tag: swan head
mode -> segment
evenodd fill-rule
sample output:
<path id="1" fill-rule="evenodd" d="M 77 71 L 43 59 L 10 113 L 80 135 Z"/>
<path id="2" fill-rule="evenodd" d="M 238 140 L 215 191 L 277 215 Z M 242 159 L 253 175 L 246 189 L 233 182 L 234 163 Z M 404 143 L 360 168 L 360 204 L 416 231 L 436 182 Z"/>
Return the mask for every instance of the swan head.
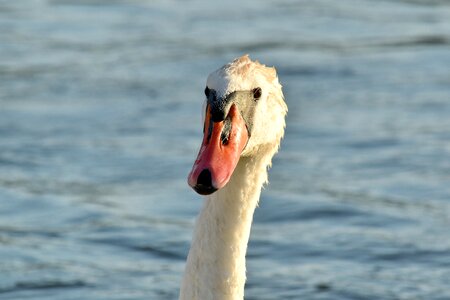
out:
<path id="1" fill-rule="evenodd" d="M 203 111 L 204 135 L 201 147 L 198 156 L 188 177 L 188 183 L 198 194 L 209 195 L 226 185 L 239 161 L 240 157 L 269 157 L 269 164 L 270 159 L 277 150 L 284 134 L 285 120 L 287 109 L 275 68 L 267 67 L 245 55 L 225 65 L 212 73 L 208 77 L 205 92 L 205 102 Z"/>

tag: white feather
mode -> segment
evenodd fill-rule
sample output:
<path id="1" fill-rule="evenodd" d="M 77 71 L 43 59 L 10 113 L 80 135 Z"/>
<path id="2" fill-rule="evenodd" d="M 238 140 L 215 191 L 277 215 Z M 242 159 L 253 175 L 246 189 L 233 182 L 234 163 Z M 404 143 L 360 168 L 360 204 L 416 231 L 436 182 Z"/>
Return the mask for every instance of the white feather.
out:
<path id="1" fill-rule="evenodd" d="M 263 92 L 258 104 L 253 126 L 252 135 L 230 180 L 224 188 L 206 197 L 204 204 L 197 221 L 180 293 L 180 299 L 184 300 L 233 299 L 243 299 L 246 276 L 245 258 L 254 211 L 258 203 L 262 186 L 267 180 L 267 170 L 270 166 L 273 155 L 277 152 L 281 139 L 284 135 L 285 119 L 287 109 L 275 70 L 250 60 L 248 56 L 243 56 L 226 65 L 209 75 L 207 82 L 208 87 L 216 90 L 219 96 L 225 95 L 234 91 L 247 90 L 260 87 Z"/>

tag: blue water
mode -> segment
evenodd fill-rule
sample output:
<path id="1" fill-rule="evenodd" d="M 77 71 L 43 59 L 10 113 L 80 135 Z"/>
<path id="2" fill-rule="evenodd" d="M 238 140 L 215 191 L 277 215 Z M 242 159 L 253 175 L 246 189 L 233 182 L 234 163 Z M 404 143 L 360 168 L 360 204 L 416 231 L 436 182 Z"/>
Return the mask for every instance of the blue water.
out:
<path id="1" fill-rule="evenodd" d="M 221 65 L 246 52 L 267 65 L 276 65 L 289 108 L 286 137 L 270 171 L 270 185 L 265 188 L 256 214 L 249 247 L 246 299 L 387 299 L 450 299 L 450 3 L 444 0 L 240 1 L 129 1 L 24 0 L 0 2 L 0 299 L 93 300 L 130 299 L 176 299 L 195 219 L 202 201 L 185 183 L 202 138 L 201 107 L 206 76 Z"/>

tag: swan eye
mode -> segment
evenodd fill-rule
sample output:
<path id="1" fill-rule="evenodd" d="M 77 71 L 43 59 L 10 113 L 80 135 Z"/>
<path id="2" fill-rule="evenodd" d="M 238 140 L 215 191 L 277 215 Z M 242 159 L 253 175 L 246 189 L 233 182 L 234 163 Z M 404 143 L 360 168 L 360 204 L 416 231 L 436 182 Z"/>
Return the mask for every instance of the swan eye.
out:
<path id="1" fill-rule="evenodd" d="M 216 99 L 216 91 L 214 89 L 210 89 L 207 85 L 204 91 L 205 95 L 207 99 L 207 100 L 211 101 L 215 101 Z"/>
<path id="2" fill-rule="evenodd" d="M 261 98 L 262 92 L 261 88 L 257 87 L 258 88 L 254 88 L 252 91 L 254 100 L 259 100 L 260 96 Z"/>

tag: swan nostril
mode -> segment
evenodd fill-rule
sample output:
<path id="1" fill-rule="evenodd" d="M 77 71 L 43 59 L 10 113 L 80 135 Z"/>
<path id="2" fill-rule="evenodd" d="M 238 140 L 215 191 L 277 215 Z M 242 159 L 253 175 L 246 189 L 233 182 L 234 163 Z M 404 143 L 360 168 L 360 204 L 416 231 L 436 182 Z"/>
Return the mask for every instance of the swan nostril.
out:
<path id="1" fill-rule="evenodd" d="M 195 191 L 200 194 L 204 195 L 208 195 L 211 194 L 217 190 L 212 184 L 212 178 L 211 173 L 208 169 L 204 169 L 200 174 L 197 179 L 197 183 L 194 187 Z"/>
<path id="2" fill-rule="evenodd" d="M 221 134 L 221 141 L 223 145 L 227 145 L 228 144 L 231 132 L 232 126 L 231 118 L 228 116 L 224 121 L 224 125 Z"/>

